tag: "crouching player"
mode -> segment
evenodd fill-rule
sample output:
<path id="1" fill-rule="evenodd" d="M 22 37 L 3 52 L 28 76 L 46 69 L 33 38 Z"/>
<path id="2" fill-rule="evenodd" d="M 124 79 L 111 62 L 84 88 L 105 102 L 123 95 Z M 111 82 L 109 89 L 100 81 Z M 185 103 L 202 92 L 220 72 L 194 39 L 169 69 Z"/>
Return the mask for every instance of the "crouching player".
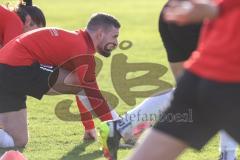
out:
<path id="1" fill-rule="evenodd" d="M 5 45 L 0 51 L 0 124 L 2 128 L 0 131 L 0 147 L 6 148 L 15 146 L 22 147 L 26 145 L 28 141 L 27 116 L 26 105 L 26 96 L 31 96 L 40 99 L 46 94 L 52 95 L 63 94 L 75 94 L 84 97 L 84 104 L 89 110 L 93 110 L 100 119 L 112 119 L 113 115 L 117 116 L 116 113 L 111 112 L 111 109 L 104 98 L 103 98 L 96 82 L 94 53 L 97 52 L 106 57 L 111 56 L 111 51 L 117 47 L 120 24 L 113 16 L 102 13 L 92 15 L 85 30 L 80 30 L 75 32 L 54 28 L 47 28 L 39 29 L 22 34 Z M 39 64 L 55 66 L 54 70 L 43 68 Z"/>

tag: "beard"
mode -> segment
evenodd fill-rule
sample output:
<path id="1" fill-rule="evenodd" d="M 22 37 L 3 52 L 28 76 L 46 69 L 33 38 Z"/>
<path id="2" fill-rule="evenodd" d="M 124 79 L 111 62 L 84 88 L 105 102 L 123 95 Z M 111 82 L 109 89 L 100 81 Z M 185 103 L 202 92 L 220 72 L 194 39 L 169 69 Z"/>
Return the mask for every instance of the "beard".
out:
<path id="1" fill-rule="evenodd" d="M 109 57 L 111 54 L 111 50 L 104 48 L 98 48 L 98 53 L 103 56 L 105 57 Z"/>
<path id="2" fill-rule="evenodd" d="M 98 49 L 99 54 L 105 57 L 109 57 L 111 54 L 112 50 L 116 48 L 115 47 L 116 45 L 112 43 L 107 43 L 109 44 L 99 46 Z M 113 48 L 113 49 L 110 49 L 110 47 Z M 111 47 L 112 46 L 114 47 Z"/>

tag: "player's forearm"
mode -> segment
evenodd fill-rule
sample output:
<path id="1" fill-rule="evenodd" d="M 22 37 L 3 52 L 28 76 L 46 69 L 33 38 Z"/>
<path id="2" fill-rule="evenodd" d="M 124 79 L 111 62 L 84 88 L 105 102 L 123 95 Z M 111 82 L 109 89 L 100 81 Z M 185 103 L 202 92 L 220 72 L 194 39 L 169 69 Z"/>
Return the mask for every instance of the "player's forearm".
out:
<path id="1" fill-rule="evenodd" d="M 240 5 L 240 0 L 230 0 L 226 1 L 220 1 L 219 5 L 218 3 L 220 10 L 227 10 L 225 9 L 229 10 L 230 8 L 230 10 L 235 8 L 238 7 L 239 9 Z"/>
<path id="2" fill-rule="evenodd" d="M 82 103 L 79 96 L 76 96 L 77 105 L 78 107 L 81 118 L 82 123 L 85 129 L 86 130 L 90 130 L 95 128 L 93 118 L 92 120 L 92 115 L 90 111 L 88 110 L 86 106 L 84 106 L 83 101 Z"/>
<path id="3" fill-rule="evenodd" d="M 213 19 L 217 17 L 219 13 L 219 8 L 218 4 L 217 4 L 211 0 L 194 0 L 184 1 L 180 1 L 172 0 L 174 1 L 170 1 L 169 6 L 165 9 L 164 14 L 165 20 L 169 22 L 173 22 L 178 24 L 181 25 L 185 25 L 193 23 L 197 23 L 201 22 L 206 19 Z"/>
<path id="4" fill-rule="evenodd" d="M 203 15 L 202 18 L 203 20 L 207 18 L 208 19 L 212 19 L 216 18 L 219 14 L 220 9 L 219 7 L 214 1 L 210 0 L 198 0 L 197 2 L 198 4 L 196 5 L 199 5 L 199 9 Z"/>

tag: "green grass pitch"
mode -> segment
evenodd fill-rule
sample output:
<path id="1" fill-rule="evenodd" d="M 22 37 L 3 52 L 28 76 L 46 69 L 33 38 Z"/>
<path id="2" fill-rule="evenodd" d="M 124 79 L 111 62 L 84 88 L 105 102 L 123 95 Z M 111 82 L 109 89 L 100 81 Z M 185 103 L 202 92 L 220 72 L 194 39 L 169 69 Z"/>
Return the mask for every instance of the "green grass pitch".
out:
<path id="1" fill-rule="evenodd" d="M 154 63 L 163 65 L 168 67 L 165 51 L 159 36 L 158 29 L 158 17 L 165 0 L 122 0 L 120 1 L 114 0 L 33 0 L 36 5 L 40 6 L 46 15 L 47 21 L 47 26 L 54 26 L 72 30 L 76 30 L 85 26 L 91 14 L 95 12 L 107 12 L 117 17 L 120 21 L 122 25 L 120 33 L 119 41 L 129 40 L 134 44 L 131 48 L 126 50 L 118 49 L 114 51 L 111 58 L 104 58 L 100 57 L 103 63 L 103 67 L 97 78 L 100 86 L 102 90 L 113 93 L 114 95 L 118 96 L 113 86 L 111 78 L 112 58 L 117 55 L 122 54 L 127 55 L 127 63 Z M 77 118 L 77 108 L 74 100 L 74 96 L 67 96 L 46 96 L 40 101 L 28 97 L 28 114 L 30 138 L 29 143 L 22 153 L 30 160 L 104 160 L 101 151 L 99 151 L 100 146 L 97 142 L 89 143 L 82 142 L 83 134 L 83 126 L 76 118 L 71 121 L 63 121 L 58 118 L 55 113 L 56 106 L 60 101 L 68 99 L 73 100 L 71 111 Z M 217 159 L 218 155 L 219 141 L 218 135 L 199 153 L 192 150 L 187 150 L 178 160 L 212 160 Z M 119 98 L 119 104 L 116 109 L 118 113 L 122 114 L 134 107 L 127 104 Z M 174 81 L 170 71 L 169 71 L 160 78 L 174 85 Z M 119 150 L 119 160 L 124 159 L 132 150 Z M 129 78 L 135 77 L 143 73 L 128 73 Z M 137 101 L 137 105 L 144 99 L 139 97 Z M 8 0 L 0 0 L 1 5 Z M 99 123 L 99 120 L 95 119 L 96 127 Z M 120 69 L 122 66 L 114 66 Z M 143 91 L 147 87 L 142 87 Z M 18 0 L 9 0 L 15 2 Z"/>

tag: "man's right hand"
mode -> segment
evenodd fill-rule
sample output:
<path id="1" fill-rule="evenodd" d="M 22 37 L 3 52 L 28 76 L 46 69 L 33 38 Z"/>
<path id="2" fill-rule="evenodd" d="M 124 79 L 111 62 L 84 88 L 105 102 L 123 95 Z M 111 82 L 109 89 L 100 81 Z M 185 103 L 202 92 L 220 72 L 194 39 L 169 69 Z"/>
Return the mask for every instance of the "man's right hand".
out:
<path id="1" fill-rule="evenodd" d="M 186 25 L 195 23 L 199 23 L 203 21 L 205 19 L 212 19 L 218 16 L 219 12 L 219 8 L 217 5 L 217 4 L 210 0 L 192 0 L 184 1 L 172 0 L 171 2 L 170 0 L 168 7 L 165 8 L 164 13 L 164 17 L 167 22 L 171 22 L 175 23 L 179 25 Z"/>
<path id="2" fill-rule="evenodd" d="M 97 140 L 97 136 L 96 129 L 94 128 L 90 130 L 85 130 L 84 137 L 83 136 L 84 141 L 92 141 L 93 139 L 93 141 Z"/>

